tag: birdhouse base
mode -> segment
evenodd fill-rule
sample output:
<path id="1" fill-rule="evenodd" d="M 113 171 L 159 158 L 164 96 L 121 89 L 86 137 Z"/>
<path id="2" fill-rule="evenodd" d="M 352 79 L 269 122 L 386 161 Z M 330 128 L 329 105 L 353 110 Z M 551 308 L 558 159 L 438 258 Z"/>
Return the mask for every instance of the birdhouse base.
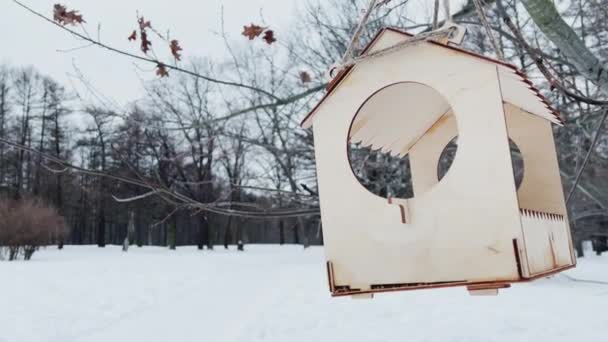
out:
<path id="1" fill-rule="evenodd" d="M 489 283 L 491 284 L 486 284 L 468 285 L 467 288 L 471 296 L 494 296 L 498 295 L 499 289 L 504 288 L 508 288 L 512 285 L 509 283 Z"/>
<path id="2" fill-rule="evenodd" d="M 497 296 L 498 294 L 498 289 L 496 288 L 492 289 L 474 290 L 470 290 L 469 288 L 469 294 L 472 296 Z"/>
<path id="3" fill-rule="evenodd" d="M 527 278 L 522 278 L 507 282 L 502 281 L 490 282 L 476 282 L 462 281 L 446 282 L 424 283 L 391 284 L 377 285 L 372 285 L 366 289 L 358 289 L 347 286 L 341 286 L 334 283 L 332 262 L 327 261 L 327 269 L 330 293 L 333 297 L 350 296 L 354 299 L 372 299 L 376 293 L 430 289 L 466 286 L 471 296 L 479 296 L 498 295 L 498 290 L 503 289 L 510 288 L 512 283 L 523 283 L 550 276 L 575 267 L 575 265 L 570 265 L 554 269 L 550 271 Z"/>

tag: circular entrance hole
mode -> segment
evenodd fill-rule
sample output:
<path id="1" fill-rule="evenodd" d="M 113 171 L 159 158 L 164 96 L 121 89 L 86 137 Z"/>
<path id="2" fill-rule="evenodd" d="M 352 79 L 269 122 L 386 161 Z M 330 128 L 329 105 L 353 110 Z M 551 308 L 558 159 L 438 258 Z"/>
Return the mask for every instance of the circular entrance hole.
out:
<path id="1" fill-rule="evenodd" d="M 347 145 L 349 159 L 353 173 L 362 186 L 375 195 L 387 198 L 411 198 L 417 190 L 413 187 L 409 156 L 409 152 L 427 133 L 443 124 L 442 119 L 448 116 L 451 111 L 450 103 L 438 92 L 425 84 L 410 82 L 402 82 L 387 86 L 377 91 L 366 100 L 356 113 L 351 123 Z M 451 134 L 457 134 L 455 124 Z"/>

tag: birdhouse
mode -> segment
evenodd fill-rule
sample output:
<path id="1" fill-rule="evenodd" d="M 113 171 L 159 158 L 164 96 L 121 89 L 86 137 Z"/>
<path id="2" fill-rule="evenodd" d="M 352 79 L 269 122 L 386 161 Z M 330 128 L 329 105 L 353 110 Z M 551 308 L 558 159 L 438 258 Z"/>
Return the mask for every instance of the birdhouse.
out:
<path id="1" fill-rule="evenodd" d="M 458 286 L 466 286 L 472 294 L 495 294 L 512 283 L 529 281 L 576 266 L 553 137 L 552 124 L 562 125 L 560 117 L 528 79 L 513 65 L 470 52 L 449 43 L 427 40 L 358 63 L 341 71 L 330 83 L 326 94 L 301 123 L 304 128 L 313 127 L 321 214 L 330 290 L 334 296 L 351 295 L 364 297 L 379 292 Z M 370 192 L 358 181 L 349 161 L 348 146 L 355 143 L 393 156 L 409 158 L 413 194 L 411 198 L 381 197 Z M 392 29 L 382 29 L 366 48 L 364 54 L 386 48 L 408 39 L 412 35 Z M 458 144 L 451 166 L 440 180 L 437 173 L 440 156 L 446 145 L 456 137 Z M 519 149 L 523 163 L 523 179 L 516 185 L 510 147 L 513 143 Z"/>

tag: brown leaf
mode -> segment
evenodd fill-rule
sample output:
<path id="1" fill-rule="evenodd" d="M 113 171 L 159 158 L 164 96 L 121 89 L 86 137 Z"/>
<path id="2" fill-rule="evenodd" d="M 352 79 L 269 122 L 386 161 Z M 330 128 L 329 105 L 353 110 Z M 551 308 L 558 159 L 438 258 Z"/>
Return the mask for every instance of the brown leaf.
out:
<path id="1" fill-rule="evenodd" d="M 147 28 L 151 28 L 151 22 L 149 21 L 145 21 L 145 20 L 143 16 L 138 18 L 138 22 L 140 29 L 140 30 L 144 31 Z"/>
<path id="2" fill-rule="evenodd" d="M 177 61 L 181 60 L 181 55 L 178 51 L 182 51 L 182 49 L 179 45 L 179 44 L 178 40 L 171 40 L 170 45 L 171 53 Z"/>
<path id="3" fill-rule="evenodd" d="M 261 34 L 264 30 L 264 28 L 259 26 L 252 23 L 252 24 L 248 26 L 244 26 L 243 30 L 242 35 L 248 37 L 250 41 L 251 40 L 261 35 Z"/>
<path id="4" fill-rule="evenodd" d="M 140 34 L 141 40 L 141 50 L 145 55 L 150 50 L 150 46 L 152 45 L 151 41 L 148 40 L 146 31 L 144 30 L 142 30 Z"/>
<path id="5" fill-rule="evenodd" d="M 169 75 L 169 74 L 165 65 L 161 63 L 160 63 L 155 67 L 157 68 L 156 73 L 156 75 L 162 78 L 163 77 L 168 77 Z"/>
<path id="6" fill-rule="evenodd" d="M 301 71 L 299 74 L 300 79 L 302 83 L 308 83 L 312 81 L 311 77 L 309 73 L 305 71 Z"/>
<path id="7" fill-rule="evenodd" d="M 133 30 L 133 32 L 131 34 L 128 38 L 129 41 L 132 41 L 137 40 L 137 34 L 136 30 Z"/>
<path id="8" fill-rule="evenodd" d="M 263 38 L 268 45 L 270 45 L 277 41 L 276 40 L 274 37 L 274 33 L 273 30 L 269 30 L 265 31 Z"/>
<path id="9" fill-rule="evenodd" d="M 78 11 L 74 10 L 68 11 L 65 6 L 59 4 L 55 4 L 53 10 L 53 19 L 57 22 L 62 25 L 73 25 L 80 24 L 85 22 L 81 14 L 78 14 Z"/>

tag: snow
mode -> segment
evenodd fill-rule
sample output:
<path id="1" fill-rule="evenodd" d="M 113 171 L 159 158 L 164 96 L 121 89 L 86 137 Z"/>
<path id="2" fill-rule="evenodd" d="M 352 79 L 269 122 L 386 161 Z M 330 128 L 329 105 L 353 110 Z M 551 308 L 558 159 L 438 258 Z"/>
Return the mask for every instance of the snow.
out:
<path id="1" fill-rule="evenodd" d="M 125 254 L 118 245 L 101 249 L 91 246 L 67 246 L 61 251 L 51 248 L 37 252 L 31 262 L 0 262 L 0 342 L 59 341 L 63 342 L 124 341 L 248 341 L 306 342 L 327 341 L 489 342 L 516 341 L 606 341 L 608 325 L 608 285 L 577 282 L 560 275 L 504 290 L 496 297 L 470 297 L 464 288 L 457 288 L 382 294 L 371 300 L 329 297 L 322 247 L 305 250 L 298 246 L 249 246 L 244 253 L 231 250 L 199 251 L 188 246 L 174 251 L 156 247 L 132 248 Z M 608 256 L 579 258 L 579 267 L 567 272 L 567 276 L 608 282 Z"/>

